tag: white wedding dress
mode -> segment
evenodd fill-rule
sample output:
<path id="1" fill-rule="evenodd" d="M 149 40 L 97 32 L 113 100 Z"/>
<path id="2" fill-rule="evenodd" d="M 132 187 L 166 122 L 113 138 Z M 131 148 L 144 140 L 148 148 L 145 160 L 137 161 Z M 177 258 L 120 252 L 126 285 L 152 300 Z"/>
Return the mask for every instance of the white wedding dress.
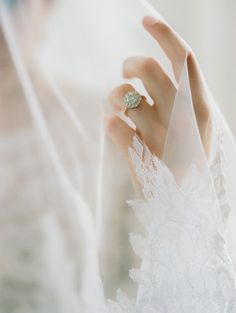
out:
<path id="1" fill-rule="evenodd" d="M 0 313 L 224 313 L 236 313 L 236 283 L 233 238 L 234 232 L 234 200 L 233 183 L 235 179 L 235 143 L 214 101 L 212 101 L 212 141 L 210 154 L 206 157 L 203 151 L 192 103 L 186 61 L 182 65 L 182 73 L 173 107 L 162 160 L 153 155 L 139 137 L 135 136 L 129 153 L 143 190 L 144 199 L 137 199 L 131 188 L 128 171 L 122 159 L 104 135 L 101 125 L 101 113 L 108 90 L 120 80 L 112 74 L 120 67 L 120 60 L 129 53 L 152 53 L 161 57 L 160 51 L 155 49 L 139 28 L 140 18 L 151 9 L 132 1 L 102 1 L 104 10 L 99 13 L 99 25 L 96 10 L 98 4 L 94 0 L 83 5 L 72 0 L 56 13 L 62 16 L 74 10 L 81 19 L 71 17 L 72 28 L 80 22 L 82 26 L 88 22 L 85 17 L 91 14 L 90 29 L 78 58 L 74 40 L 66 42 L 73 45 L 75 59 L 65 53 L 61 38 L 65 39 L 66 30 L 53 33 L 58 41 L 53 43 L 58 54 L 50 48 L 48 53 L 55 57 L 59 69 L 66 66 L 68 76 L 75 78 L 74 60 L 79 59 L 82 77 L 74 80 L 80 86 L 75 90 L 52 82 L 37 69 L 38 76 L 44 79 L 42 85 L 24 68 L 12 30 L 11 16 L 0 2 L 1 24 L 22 87 L 25 105 L 31 116 L 30 122 L 24 128 L 0 134 Z M 110 44 L 110 34 L 107 24 L 111 26 L 117 42 Z M 118 289 L 117 300 L 106 300 L 113 297 L 113 291 Z M 187 117 L 188 132 L 181 126 Z M 132 19 L 128 13 L 135 7 Z M 91 54 L 96 45 L 97 56 Z M 63 55 L 63 64 L 56 59 Z M 126 236 L 130 232 L 130 245 Z M 83 34 L 83 26 L 77 32 Z M 58 51 L 59 41 L 62 47 Z M 133 255 L 132 246 L 137 258 Z"/>
<path id="2" fill-rule="evenodd" d="M 142 260 L 141 268 L 130 270 L 130 277 L 137 283 L 138 289 L 137 299 L 131 301 L 119 290 L 117 302 L 104 300 L 102 312 L 142 312 L 173 313 L 184 312 L 208 313 L 235 312 L 236 304 L 235 274 L 226 243 L 225 228 L 229 212 L 220 171 L 220 157 L 213 162 L 212 169 L 218 174 L 214 177 L 218 192 L 216 198 L 214 194 L 210 194 L 205 177 L 200 174 L 195 166 L 191 166 L 185 176 L 181 186 L 177 185 L 172 173 L 159 159 L 151 154 L 146 146 L 135 136 L 134 147 L 130 150 L 138 175 L 144 184 L 145 200 L 133 200 L 128 202 L 145 231 L 145 236 L 130 233 L 130 240 L 135 252 Z M 81 260 L 81 241 L 77 232 L 78 222 L 70 211 L 60 211 L 58 207 L 61 203 L 54 195 L 54 203 L 50 202 L 54 193 L 53 182 L 45 178 L 36 154 L 34 159 L 28 160 L 25 156 L 29 151 L 31 135 L 25 130 L 10 137 L 1 138 L 1 155 L 6 156 L 8 163 L 1 162 L 1 207 L 5 209 L 1 211 L 1 264 L 0 275 L 1 279 L 0 312 L 69 312 L 81 312 L 79 301 L 80 274 L 83 267 Z M 8 168 L 9 160 L 17 156 L 17 161 L 12 162 L 14 167 Z M 34 179 L 32 173 L 38 171 L 42 173 Z M 102 293 L 101 284 L 95 294 Z M 40 185 L 47 180 L 48 185 Z M 34 207 L 28 204 L 34 202 Z M 100 300 L 96 305 L 101 306 Z M 75 246 L 78 251 L 73 251 Z M 27 177 L 22 178 L 27 173 Z"/>

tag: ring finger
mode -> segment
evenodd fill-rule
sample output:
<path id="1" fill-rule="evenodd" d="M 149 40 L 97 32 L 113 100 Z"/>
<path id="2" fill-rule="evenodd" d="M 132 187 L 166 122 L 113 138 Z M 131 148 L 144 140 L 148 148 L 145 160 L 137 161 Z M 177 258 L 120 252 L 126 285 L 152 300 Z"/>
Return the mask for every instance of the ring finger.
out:
<path id="1" fill-rule="evenodd" d="M 141 136 L 144 140 L 148 138 L 154 127 L 157 122 L 157 115 L 156 111 L 153 106 L 149 105 L 144 97 L 142 97 L 141 101 L 138 107 L 131 109 L 127 109 L 127 115 L 132 121 L 136 125 L 136 130 Z M 134 87 L 129 84 L 125 84 L 116 88 L 111 92 L 110 99 L 112 105 L 116 111 L 122 110 L 124 96 L 129 92 L 135 91 Z"/>

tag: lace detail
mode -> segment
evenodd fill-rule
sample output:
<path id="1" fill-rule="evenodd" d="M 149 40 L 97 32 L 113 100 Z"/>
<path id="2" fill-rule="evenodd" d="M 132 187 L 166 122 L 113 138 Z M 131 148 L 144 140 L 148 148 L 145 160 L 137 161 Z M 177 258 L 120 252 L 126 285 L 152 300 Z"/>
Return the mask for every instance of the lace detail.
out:
<path id="1" fill-rule="evenodd" d="M 217 142 L 218 148 L 213 162 L 211 166 L 211 171 L 214 182 L 216 192 L 217 196 L 220 206 L 222 214 L 222 217 L 226 225 L 226 223 L 230 213 L 230 207 L 226 194 L 225 180 L 224 169 L 225 160 L 223 144 L 224 138 L 224 134 L 223 132 L 218 130 L 218 135 Z"/>
<path id="2" fill-rule="evenodd" d="M 129 151 L 138 176 L 143 186 L 144 200 L 136 200 L 128 201 L 145 230 L 145 237 L 131 233 L 130 240 L 135 252 L 142 260 L 142 265 L 140 269 L 134 269 L 130 270 L 130 276 L 138 285 L 137 301 L 131 301 L 119 290 L 117 302 L 108 301 L 109 312 L 116 313 L 129 313 L 133 312 L 158 313 L 236 313 L 236 294 L 235 275 L 233 271 L 231 260 L 228 255 L 223 229 L 224 223 L 215 190 L 211 190 L 211 186 L 207 185 L 206 173 L 200 173 L 195 165 L 191 165 L 179 187 L 176 182 L 171 172 L 156 156 L 152 155 L 148 148 L 135 135 L 132 147 Z"/>

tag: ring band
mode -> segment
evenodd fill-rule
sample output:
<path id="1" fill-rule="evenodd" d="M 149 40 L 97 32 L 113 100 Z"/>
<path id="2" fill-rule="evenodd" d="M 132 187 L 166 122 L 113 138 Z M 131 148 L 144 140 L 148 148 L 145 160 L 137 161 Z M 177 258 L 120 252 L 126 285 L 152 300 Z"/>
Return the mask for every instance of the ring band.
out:
<path id="1" fill-rule="evenodd" d="M 136 91 L 130 91 L 126 93 L 123 98 L 123 111 L 126 116 L 128 109 L 132 109 L 136 108 L 140 105 L 142 98 L 142 96 Z"/>

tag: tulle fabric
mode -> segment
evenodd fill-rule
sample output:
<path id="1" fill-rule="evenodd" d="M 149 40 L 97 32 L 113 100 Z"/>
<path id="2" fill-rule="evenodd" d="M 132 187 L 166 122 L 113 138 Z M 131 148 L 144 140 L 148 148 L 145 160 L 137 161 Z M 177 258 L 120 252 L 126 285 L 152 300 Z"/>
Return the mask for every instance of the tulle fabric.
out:
<path id="1" fill-rule="evenodd" d="M 163 19 L 146 1 L 122 0 L 81 1 L 67 0 L 55 2 L 52 16 L 44 27 L 44 42 L 34 52 L 34 65 L 31 72 L 25 65 L 20 49 L 20 40 L 14 20 L 18 10 L 26 19 L 24 1 L 13 11 L 4 1 L 0 2 L 1 27 L 21 86 L 21 100 L 29 116 L 26 127 L 7 135 L 2 134 L 1 147 L 3 153 L 1 199 L 1 219 L 6 226 L 1 237 L 2 255 L 4 262 L 11 260 L 10 266 L 2 269 L 0 277 L 8 282 L 8 287 L 2 287 L 5 293 L 0 299 L 3 306 L 15 306 L 15 312 L 132 312 L 187 312 L 201 302 L 192 312 L 199 312 L 208 305 L 208 312 L 231 312 L 235 309 L 234 280 L 231 259 L 236 263 L 234 233 L 236 219 L 234 190 L 236 173 L 235 168 L 236 153 L 234 139 L 217 106 L 209 93 L 212 117 L 212 141 L 210 153 L 206 156 L 202 144 L 193 107 L 186 59 L 180 60 L 181 74 L 177 82 L 167 58 L 156 42 L 147 35 L 141 25 L 142 16 L 151 15 Z M 187 284 L 178 301 L 165 311 L 168 296 L 151 281 L 142 283 L 146 271 L 157 274 L 157 281 L 172 279 L 177 284 L 177 276 L 166 269 L 159 273 L 148 259 L 147 254 L 139 253 L 142 239 L 133 240 L 134 247 L 141 261 L 133 255 L 128 242 L 128 232 L 140 228 L 132 212 L 127 209 L 126 200 L 136 198 L 130 182 L 127 166 L 105 134 L 103 123 L 104 114 L 110 110 L 107 96 L 113 87 L 123 82 L 121 71 L 122 61 L 130 55 L 144 55 L 156 58 L 162 65 L 178 89 L 173 105 L 163 155 L 159 165 L 160 172 L 155 172 L 157 182 L 150 187 L 145 181 L 145 172 L 136 172 L 143 180 L 143 187 L 147 192 L 139 214 L 148 214 L 147 203 L 152 202 L 154 209 L 158 204 L 158 196 L 170 194 L 179 209 L 191 198 L 189 215 L 199 208 L 187 222 L 204 217 L 204 208 L 197 205 L 204 197 L 206 208 L 206 224 L 211 229 L 215 225 L 217 234 L 222 235 L 222 242 L 228 236 L 224 260 L 230 264 L 226 270 L 231 279 L 225 280 L 228 287 L 218 293 L 224 295 L 220 304 L 200 301 L 196 298 L 190 306 L 184 305 L 184 296 L 192 297 Z M 124 295 L 119 294 L 120 305 L 112 302 L 107 306 L 106 298 L 111 297 L 120 286 L 135 298 L 134 302 L 125 301 Z M 139 285 L 133 284 L 128 276 L 128 268 L 135 265 L 145 269 L 144 273 L 130 274 Z M 183 255 L 192 255 L 195 261 L 199 261 L 188 242 L 184 247 Z M 174 235 L 167 227 L 159 237 L 168 240 Z M 134 86 L 148 97 L 140 82 L 133 81 Z M 154 220 L 154 228 L 158 226 L 159 217 L 151 210 Z M 136 138 L 134 149 L 146 149 Z M 163 243 L 164 251 L 178 255 Z M 133 162 L 137 161 L 136 154 L 130 150 Z M 159 299 L 151 296 L 147 290 L 159 295 Z M 165 257 L 157 254 L 157 260 L 166 261 Z M 178 258 L 179 270 L 185 265 Z M 213 254 L 221 253 L 221 248 L 213 250 Z M 212 276 L 217 280 L 217 273 L 206 273 Z M 145 227 L 151 231 L 151 220 Z M 186 233 L 194 235 L 194 231 L 186 229 Z M 28 290 L 33 283 L 35 292 Z M 213 311 L 217 304 L 222 310 Z M 197 206 L 191 206 L 194 198 Z M 201 237 L 199 246 L 205 241 Z M 141 223 L 148 218 L 143 216 Z M 153 196 L 152 187 L 157 194 Z M 200 249 L 202 258 L 205 253 Z M 197 286 L 197 280 L 191 276 Z M 163 184 L 158 184 L 159 177 Z M 164 202 L 163 208 L 169 205 Z"/>

